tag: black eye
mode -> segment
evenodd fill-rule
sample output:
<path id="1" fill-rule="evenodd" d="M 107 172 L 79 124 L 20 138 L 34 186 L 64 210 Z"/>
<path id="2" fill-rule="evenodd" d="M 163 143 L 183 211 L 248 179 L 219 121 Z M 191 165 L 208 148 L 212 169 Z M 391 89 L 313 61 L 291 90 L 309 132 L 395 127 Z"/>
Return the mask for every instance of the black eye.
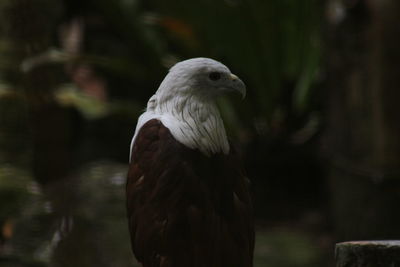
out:
<path id="1" fill-rule="evenodd" d="M 211 72 L 209 75 L 209 79 L 213 81 L 216 81 L 220 79 L 221 77 L 221 73 L 217 72 Z"/>

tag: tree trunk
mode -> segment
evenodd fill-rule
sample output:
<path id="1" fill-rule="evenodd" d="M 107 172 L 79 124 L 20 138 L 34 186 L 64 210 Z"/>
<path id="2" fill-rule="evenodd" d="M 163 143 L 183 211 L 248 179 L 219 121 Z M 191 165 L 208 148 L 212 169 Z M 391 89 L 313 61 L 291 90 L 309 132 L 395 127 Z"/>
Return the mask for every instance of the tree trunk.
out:
<path id="1" fill-rule="evenodd" d="M 330 174 L 335 224 L 339 240 L 360 239 L 387 239 L 400 238 L 400 215 L 397 205 L 400 201 L 400 144 L 399 140 L 400 132 L 399 106 L 400 90 L 396 87 L 400 86 L 400 72 L 398 66 L 400 59 L 400 28 L 397 21 L 400 10 L 400 2 L 396 0 L 344 1 L 331 0 L 333 16 L 329 39 L 331 46 L 328 54 L 329 92 L 327 141 L 332 164 Z"/>

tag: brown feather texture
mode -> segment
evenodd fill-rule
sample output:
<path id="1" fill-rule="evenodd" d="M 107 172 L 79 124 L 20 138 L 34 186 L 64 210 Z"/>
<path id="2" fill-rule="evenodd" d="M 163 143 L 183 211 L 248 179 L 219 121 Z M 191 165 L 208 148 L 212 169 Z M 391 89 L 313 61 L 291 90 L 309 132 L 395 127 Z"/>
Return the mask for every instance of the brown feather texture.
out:
<path id="1" fill-rule="evenodd" d="M 127 209 L 132 248 L 134 254 L 143 267 L 253 267 L 254 233 L 253 213 L 249 189 L 249 182 L 240 163 L 238 155 L 229 143 L 229 153 L 219 152 L 210 154 L 202 153 L 198 148 L 191 148 L 178 141 L 160 119 L 152 118 L 142 124 L 136 133 L 131 148 L 131 157 L 126 188 L 127 198 Z"/>
<path id="2" fill-rule="evenodd" d="M 133 159 L 129 169 L 127 187 L 127 203 L 129 223 L 133 251 L 138 260 L 146 267 L 192 267 L 252 266 L 252 258 L 254 243 L 254 232 L 251 202 L 248 188 L 249 182 L 244 175 L 237 158 L 232 149 L 228 155 L 218 154 L 208 157 L 195 150 L 187 148 L 175 140 L 168 129 L 159 121 L 154 119 L 147 122 L 141 129 L 132 150 Z"/>

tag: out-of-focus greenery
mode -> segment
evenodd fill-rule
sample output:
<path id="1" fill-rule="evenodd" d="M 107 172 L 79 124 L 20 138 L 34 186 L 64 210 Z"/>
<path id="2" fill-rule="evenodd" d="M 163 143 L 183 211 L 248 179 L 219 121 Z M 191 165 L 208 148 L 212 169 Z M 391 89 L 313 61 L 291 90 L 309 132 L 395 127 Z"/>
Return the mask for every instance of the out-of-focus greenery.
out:
<path id="1" fill-rule="evenodd" d="M 324 261 L 322 259 L 323 253 L 317 243 L 304 233 L 286 229 L 270 229 L 269 231 L 261 230 L 257 232 L 257 239 L 256 241 L 257 245 L 255 251 L 255 266 L 280 266 L 284 267 L 299 266 L 303 266 L 316 267 L 324 265 Z"/>
<path id="2" fill-rule="evenodd" d="M 320 36 L 322 2 L 313 0 L 299 1 L 288 0 L 280 1 L 213 1 L 145 1 L 117 1 L 112 5 L 105 1 L 99 1 L 96 5 L 121 37 L 128 40 L 123 44 L 135 52 L 144 45 L 147 49 L 140 50 L 140 56 L 131 55 L 135 58 L 129 60 L 132 65 L 139 64 L 155 68 L 152 64 L 168 66 L 174 62 L 182 59 L 199 56 L 207 56 L 223 61 L 246 82 L 248 89 L 247 101 L 223 110 L 234 114 L 224 114 L 228 118 L 239 118 L 241 124 L 251 128 L 255 119 L 266 127 L 265 131 L 271 131 L 273 117 L 278 113 L 288 116 L 286 107 L 282 107 L 282 98 L 287 98 L 291 103 L 289 108 L 293 108 L 299 113 L 310 110 L 310 92 L 315 84 L 315 80 L 318 70 L 321 51 Z M 165 73 L 151 73 L 151 77 L 135 70 L 144 68 L 139 66 L 132 69 L 131 75 L 139 74 L 141 79 L 160 81 Z M 229 127 L 238 128 L 236 120 L 228 119 Z M 112 62 L 122 62 L 114 50 L 110 56 L 114 56 Z M 146 98 L 156 89 L 157 83 L 146 92 Z M 153 82 L 143 82 L 153 86 Z M 136 39 L 133 45 L 131 39 Z M 227 101 L 223 105 L 230 105 Z"/>
<path id="3" fill-rule="evenodd" d="M 258 146 L 257 139 L 266 144 L 281 136 L 288 142 L 306 143 L 319 128 L 318 111 L 313 101 L 317 80 L 321 50 L 321 2 L 316 0 L 255 0 L 251 1 L 233 0 L 172 1 L 154 0 L 79 1 L 45 0 L 5 0 L 0 2 L 0 159 L 0 266 L 136 266 L 131 252 L 125 215 L 124 186 L 130 139 L 133 133 L 136 119 L 172 64 L 183 59 L 200 56 L 209 57 L 222 61 L 248 85 L 247 99 L 241 103 L 238 98 L 222 99 L 219 104 L 230 134 L 250 153 L 257 154 L 245 145 L 252 144 L 263 150 L 265 146 Z M 315 266 L 323 254 L 303 232 L 281 232 L 260 230 L 257 240 L 255 266 Z M 293 117 L 303 119 L 293 124 Z M 261 159 L 265 157 L 264 151 L 257 157 Z M 255 177 L 257 170 L 251 170 Z"/>

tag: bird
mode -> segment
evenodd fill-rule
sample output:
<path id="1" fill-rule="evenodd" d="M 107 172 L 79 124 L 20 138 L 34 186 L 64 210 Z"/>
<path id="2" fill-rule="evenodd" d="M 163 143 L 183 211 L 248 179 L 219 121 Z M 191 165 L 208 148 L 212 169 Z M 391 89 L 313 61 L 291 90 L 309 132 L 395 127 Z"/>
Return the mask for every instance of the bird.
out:
<path id="1" fill-rule="evenodd" d="M 138 262 L 144 267 L 253 267 L 253 255 L 255 238 L 253 212 L 250 190 L 250 183 L 242 165 L 239 154 L 228 139 L 221 116 L 216 103 L 217 98 L 229 92 L 237 92 L 244 98 L 246 91 L 246 85 L 223 64 L 210 58 L 192 58 L 177 63 L 171 67 L 155 93 L 148 101 L 146 109 L 139 118 L 130 148 L 130 159 L 126 187 L 126 200 L 128 221 L 132 251 Z"/>

